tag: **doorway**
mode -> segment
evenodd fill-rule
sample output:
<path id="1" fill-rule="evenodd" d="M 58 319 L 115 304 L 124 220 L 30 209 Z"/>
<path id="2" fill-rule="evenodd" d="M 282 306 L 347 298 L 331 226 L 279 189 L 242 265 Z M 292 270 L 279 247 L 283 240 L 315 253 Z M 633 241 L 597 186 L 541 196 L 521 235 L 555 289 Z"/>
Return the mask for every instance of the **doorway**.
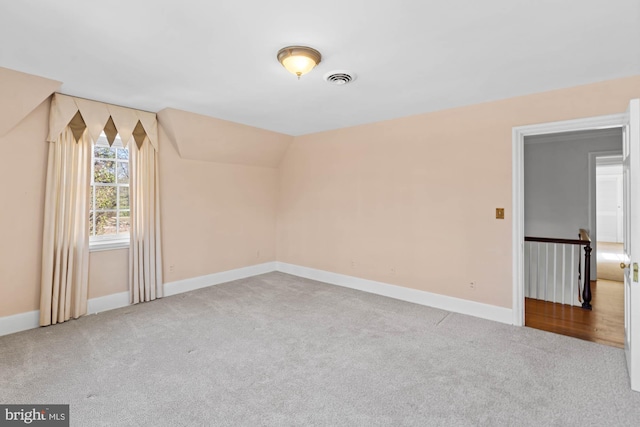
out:
<path id="1" fill-rule="evenodd" d="M 624 290 L 620 265 L 609 260 L 617 249 L 622 255 L 622 155 L 622 128 L 562 132 L 524 137 L 524 213 L 525 245 L 525 326 L 624 348 Z M 583 239 L 591 239 L 589 246 L 592 250 L 591 289 L 593 310 L 583 310 L 581 297 L 587 274 L 582 267 L 586 265 L 585 246 L 575 243 Z M 578 237 L 581 229 L 587 231 L 583 237 Z M 599 277 L 607 272 L 610 277 Z"/>
<path id="2" fill-rule="evenodd" d="M 624 251 L 625 255 L 624 274 L 624 350 L 632 390 L 640 391 L 640 313 L 640 288 L 637 284 L 640 280 L 640 250 L 640 227 L 632 227 L 640 213 L 640 164 L 640 99 L 631 99 L 625 113 L 582 119 L 515 127 L 512 134 L 512 172 L 513 230 L 512 237 L 513 307 L 513 324 L 519 326 L 524 326 L 524 287 L 525 283 L 524 270 L 525 263 L 524 250 L 525 237 L 524 216 L 524 136 L 541 135 L 574 131 L 618 128 L 622 130 L 623 153 L 624 221 Z M 590 203 L 595 203 L 594 196 Z"/>
<path id="3" fill-rule="evenodd" d="M 556 133 L 573 132 L 598 129 L 616 129 L 628 125 L 628 114 L 622 113 L 595 117 L 557 122 L 520 126 L 513 129 L 512 142 L 512 184 L 512 208 L 513 212 L 512 233 L 512 306 L 513 324 L 517 326 L 524 326 L 524 240 L 525 236 L 524 229 L 524 140 L 526 136 L 547 135 Z"/>
<path id="4" fill-rule="evenodd" d="M 602 155 L 595 158 L 596 192 L 596 205 L 597 242 L 598 250 L 596 259 L 597 267 L 597 279 L 619 282 L 622 287 L 624 279 L 624 271 L 619 266 L 624 260 L 623 235 L 623 171 L 621 155 Z"/>
<path id="5" fill-rule="evenodd" d="M 512 197 L 513 205 L 512 260 L 513 284 L 512 301 L 513 325 L 524 326 L 525 317 L 524 303 L 525 299 L 525 281 L 524 277 L 525 265 L 524 247 L 525 227 L 524 214 L 525 210 L 524 185 L 524 143 L 525 137 L 548 135 L 557 133 L 576 132 L 603 129 L 614 129 L 621 128 L 626 125 L 628 118 L 624 113 L 597 117 L 559 122 L 538 124 L 518 127 L 513 129 L 512 150 L 513 178 Z"/>

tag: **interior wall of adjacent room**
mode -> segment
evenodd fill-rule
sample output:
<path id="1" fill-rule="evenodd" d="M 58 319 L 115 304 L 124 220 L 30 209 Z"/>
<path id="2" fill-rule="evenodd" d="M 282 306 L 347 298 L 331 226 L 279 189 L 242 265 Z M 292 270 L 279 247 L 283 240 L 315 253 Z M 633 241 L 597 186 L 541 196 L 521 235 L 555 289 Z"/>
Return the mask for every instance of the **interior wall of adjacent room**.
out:
<path id="1" fill-rule="evenodd" d="M 512 127 L 625 112 L 630 98 L 640 97 L 640 76 L 631 77 L 414 116 L 360 126 L 296 137 L 281 163 L 278 217 L 278 261 L 335 272 L 504 307 L 512 306 L 512 217 Z M 505 220 L 495 219 L 495 208 L 506 208 Z"/>
<path id="2" fill-rule="evenodd" d="M 536 142 L 541 138 L 525 138 L 524 153 L 525 235 L 529 236 L 574 239 L 578 238 L 579 229 L 591 229 L 589 222 L 589 152 L 607 151 L 622 151 L 622 134 L 611 130 L 605 133 L 596 131 L 600 136 L 585 135 L 568 140 L 561 134 L 545 137 L 542 142 Z M 595 189 L 591 197 L 595 197 Z"/>
<path id="3" fill-rule="evenodd" d="M 622 160 L 621 157 L 612 161 L 620 161 L 616 164 L 600 164 L 596 163 L 596 185 L 597 189 L 596 210 L 596 215 L 598 223 L 597 232 L 597 237 L 598 241 L 623 243 L 623 211 L 622 207 L 623 199 L 623 173 Z"/>

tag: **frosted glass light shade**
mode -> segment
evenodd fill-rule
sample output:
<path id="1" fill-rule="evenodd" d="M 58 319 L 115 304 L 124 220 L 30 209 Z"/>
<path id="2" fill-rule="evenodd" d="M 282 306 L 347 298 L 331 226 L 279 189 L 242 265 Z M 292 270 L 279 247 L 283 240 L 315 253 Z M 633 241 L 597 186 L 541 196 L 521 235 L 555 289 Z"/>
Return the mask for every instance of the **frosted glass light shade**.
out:
<path id="1" fill-rule="evenodd" d="M 279 61 L 287 70 L 299 78 L 313 69 L 321 60 L 321 54 L 316 50 L 308 47 L 298 46 L 290 46 L 282 49 L 278 52 L 277 57 Z"/>

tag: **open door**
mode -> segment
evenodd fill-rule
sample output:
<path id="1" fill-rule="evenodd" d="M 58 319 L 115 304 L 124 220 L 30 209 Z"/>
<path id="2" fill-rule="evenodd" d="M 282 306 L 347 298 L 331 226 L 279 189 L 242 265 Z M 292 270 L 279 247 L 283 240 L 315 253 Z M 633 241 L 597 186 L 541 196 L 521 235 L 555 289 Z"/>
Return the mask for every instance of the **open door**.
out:
<path id="1" fill-rule="evenodd" d="M 625 262 L 620 266 L 625 269 L 624 279 L 625 350 L 628 370 L 632 390 L 640 391 L 640 287 L 638 267 L 640 263 L 640 99 L 635 99 L 630 102 L 623 128 L 623 185 L 624 201 L 623 205 L 624 213 L 624 248 Z"/>

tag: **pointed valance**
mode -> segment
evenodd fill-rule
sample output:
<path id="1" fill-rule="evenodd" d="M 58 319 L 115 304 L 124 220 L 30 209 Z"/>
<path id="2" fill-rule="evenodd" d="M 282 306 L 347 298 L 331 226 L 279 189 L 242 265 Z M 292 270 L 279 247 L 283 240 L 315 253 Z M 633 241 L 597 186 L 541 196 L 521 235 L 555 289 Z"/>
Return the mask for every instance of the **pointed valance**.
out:
<path id="1" fill-rule="evenodd" d="M 52 101 L 49 128 L 49 134 L 47 141 L 51 142 L 55 141 L 64 129 L 70 124 L 77 141 L 85 127 L 94 142 L 98 140 L 100 133 L 104 131 L 111 145 L 114 141 L 116 134 L 119 134 L 125 148 L 133 137 L 139 148 L 147 138 L 156 151 L 158 150 L 157 122 L 156 115 L 152 113 L 60 94 L 55 93 Z"/>

